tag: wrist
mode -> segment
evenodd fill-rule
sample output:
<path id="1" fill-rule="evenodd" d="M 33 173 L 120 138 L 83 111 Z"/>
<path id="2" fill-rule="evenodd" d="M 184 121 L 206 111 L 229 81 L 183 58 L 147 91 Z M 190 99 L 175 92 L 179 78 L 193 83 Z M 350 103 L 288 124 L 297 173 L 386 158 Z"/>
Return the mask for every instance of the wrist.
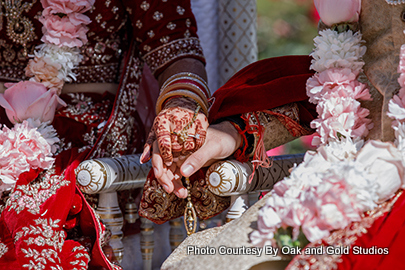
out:
<path id="1" fill-rule="evenodd" d="M 163 105 L 163 108 L 161 109 L 179 108 L 187 109 L 193 111 L 195 111 L 197 107 L 200 104 L 196 103 L 193 99 L 186 97 L 180 96 L 176 96 L 166 100 Z"/>

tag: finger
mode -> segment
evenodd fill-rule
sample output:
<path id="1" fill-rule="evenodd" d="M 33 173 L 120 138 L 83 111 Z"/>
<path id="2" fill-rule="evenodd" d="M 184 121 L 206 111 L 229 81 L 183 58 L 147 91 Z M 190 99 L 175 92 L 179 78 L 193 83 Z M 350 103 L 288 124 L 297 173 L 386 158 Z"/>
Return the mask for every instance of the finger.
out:
<path id="1" fill-rule="evenodd" d="M 196 126 L 194 123 L 191 128 L 188 131 L 188 135 L 187 139 L 183 146 L 182 153 L 182 155 L 188 155 L 186 154 L 194 150 L 196 145 L 195 140 Z"/>
<path id="2" fill-rule="evenodd" d="M 172 152 L 173 156 L 176 152 L 176 154 L 180 153 L 183 147 L 182 146 L 179 142 L 178 137 L 176 134 L 172 133 L 171 136 L 172 148 Z"/>
<path id="3" fill-rule="evenodd" d="M 206 128 L 204 128 L 200 121 L 197 122 L 196 131 L 196 144 L 195 148 L 196 150 L 200 149 L 203 145 L 205 141 L 206 135 Z"/>
<path id="4" fill-rule="evenodd" d="M 173 184 L 174 186 L 174 194 L 180 198 L 186 198 L 187 196 L 187 190 L 183 185 L 182 180 L 181 182 L 182 177 L 180 173 L 180 169 L 177 167 L 174 174 Z"/>
<path id="5" fill-rule="evenodd" d="M 211 144 L 204 144 L 201 148 L 189 156 L 183 164 L 180 169 L 181 173 L 184 177 L 188 177 L 195 173 L 196 171 L 205 165 L 210 160 L 217 156 L 217 152 L 215 148 L 211 147 Z"/>
<path id="6" fill-rule="evenodd" d="M 159 152 L 158 153 L 158 148 L 157 141 L 155 141 L 154 144 L 152 158 L 152 165 L 154 172 L 155 176 L 158 181 L 162 186 L 166 192 L 171 193 L 173 190 L 173 185 L 171 180 L 169 176 L 167 175 L 167 171 L 164 164 Z"/>
<path id="7" fill-rule="evenodd" d="M 173 158 L 171 149 L 172 149 L 171 141 L 170 128 L 170 124 L 169 120 L 164 118 L 164 116 L 158 116 L 155 123 L 155 131 L 158 143 L 158 146 L 164 163 L 169 167 L 172 163 Z"/>
<path id="8" fill-rule="evenodd" d="M 152 128 L 145 143 L 143 152 L 140 158 L 141 165 L 142 164 L 147 162 L 150 160 L 152 151 L 151 152 L 153 143 L 156 139 L 155 133 L 154 132 Z"/>

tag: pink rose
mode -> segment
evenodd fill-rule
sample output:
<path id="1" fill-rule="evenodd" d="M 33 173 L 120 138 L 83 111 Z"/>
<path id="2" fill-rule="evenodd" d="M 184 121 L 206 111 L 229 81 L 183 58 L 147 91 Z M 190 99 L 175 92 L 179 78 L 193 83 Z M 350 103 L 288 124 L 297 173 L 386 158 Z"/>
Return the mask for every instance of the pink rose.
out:
<path id="1" fill-rule="evenodd" d="M 29 118 L 38 119 L 43 122 L 49 121 L 53 120 L 56 108 L 60 104 L 66 107 L 66 103 L 57 96 L 57 89 L 52 89 L 48 91 L 46 87 L 40 83 L 29 81 L 23 81 L 16 84 L 14 84 L 5 91 L 4 94 L 0 94 L 0 105 L 6 109 L 6 113 L 9 119 L 12 123 L 21 122 Z"/>
<path id="2" fill-rule="evenodd" d="M 361 0 L 314 0 L 315 5 L 321 19 L 326 25 L 331 26 L 335 24 L 347 22 L 356 22 L 359 20 L 359 16 L 361 8 Z"/>
<path id="3" fill-rule="evenodd" d="M 77 15 L 68 16 L 60 18 L 59 16 L 54 15 L 43 17 L 39 19 L 44 25 L 42 29 L 44 35 L 41 40 L 41 41 L 54 44 L 58 46 L 76 47 L 80 47 L 87 42 L 87 28 L 81 24 L 83 24 L 87 22 L 88 17 L 81 14 L 75 14 Z"/>
<path id="4" fill-rule="evenodd" d="M 47 15 L 60 13 L 64 14 L 77 13 L 83 13 L 91 9 L 95 2 L 95 0 L 41 0 L 41 3 L 44 8 L 44 12 L 43 15 L 47 16 Z"/>

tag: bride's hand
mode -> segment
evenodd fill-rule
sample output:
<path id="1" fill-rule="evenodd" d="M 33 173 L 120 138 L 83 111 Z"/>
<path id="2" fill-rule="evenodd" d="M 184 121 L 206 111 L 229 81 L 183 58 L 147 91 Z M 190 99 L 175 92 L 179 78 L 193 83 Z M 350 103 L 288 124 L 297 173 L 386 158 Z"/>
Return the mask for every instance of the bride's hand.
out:
<path id="1" fill-rule="evenodd" d="M 224 122 L 214 125 L 212 125 L 208 128 L 206 140 L 203 146 L 195 152 L 188 156 L 181 155 L 175 158 L 171 166 L 167 166 L 164 164 L 160 154 L 156 149 L 158 149 L 156 141 L 152 158 L 152 164 L 156 178 L 168 193 L 174 192 L 179 197 L 184 199 L 187 195 L 187 191 L 182 184 L 181 179 L 184 176 L 188 177 L 202 167 L 210 165 L 216 161 L 226 158 L 234 153 L 240 145 L 242 139 L 241 136 L 233 126 L 233 125 L 228 122 Z"/>
<path id="2" fill-rule="evenodd" d="M 181 186 L 181 179 L 177 165 L 179 156 L 184 157 L 197 150 L 204 144 L 208 122 L 206 115 L 198 110 L 194 101 L 184 98 L 176 98 L 167 102 L 165 107 L 154 120 L 153 126 L 146 143 L 141 158 L 143 164 L 152 158 L 152 165 L 154 169 L 155 175 L 158 180 L 164 187 L 166 191 L 170 193 L 175 189 L 178 197 L 182 197 Z"/>

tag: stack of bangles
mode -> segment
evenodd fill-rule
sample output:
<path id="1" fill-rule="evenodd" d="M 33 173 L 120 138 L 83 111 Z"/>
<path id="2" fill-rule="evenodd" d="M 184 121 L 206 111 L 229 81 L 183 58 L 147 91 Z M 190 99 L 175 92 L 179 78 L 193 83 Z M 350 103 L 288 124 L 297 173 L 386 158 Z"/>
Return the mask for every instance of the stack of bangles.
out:
<path id="1" fill-rule="evenodd" d="M 172 76 L 166 80 L 162 86 L 157 102 L 156 109 L 157 115 L 163 108 L 163 106 L 168 99 L 179 96 L 191 98 L 193 100 L 199 105 L 204 113 L 208 116 L 208 100 L 210 97 L 210 93 L 206 82 L 199 76 L 195 74 L 187 72 L 182 72 Z"/>

